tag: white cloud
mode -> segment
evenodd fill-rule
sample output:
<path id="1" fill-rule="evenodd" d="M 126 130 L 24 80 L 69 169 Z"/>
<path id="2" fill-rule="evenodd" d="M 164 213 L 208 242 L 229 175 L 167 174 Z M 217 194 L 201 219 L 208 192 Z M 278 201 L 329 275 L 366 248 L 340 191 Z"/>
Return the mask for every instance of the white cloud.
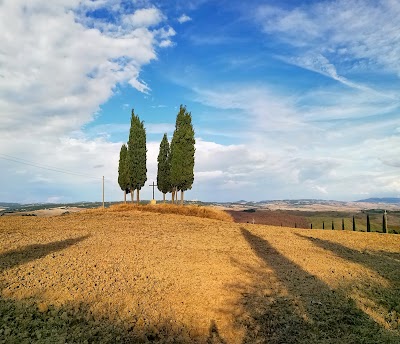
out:
<path id="1" fill-rule="evenodd" d="M 340 75 L 353 71 L 356 66 L 375 72 L 393 72 L 400 76 L 400 64 L 397 58 L 400 54 L 400 38 L 397 33 L 400 29 L 400 23 L 398 19 L 400 15 L 400 6 L 398 2 L 390 0 L 376 1 L 352 1 L 340 0 L 338 1 L 327 1 L 305 4 L 289 10 L 277 7 L 261 5 L 255 9 L 254 16 L 261 25 L 265 33 L 274 35 L 284 42 L 293 47 L 292 56 L 287 59 L 299 66 L 319 72 L 351 87 L 365 87 L 357 83 L 355 83 Z M 340 65 L 340 72 L 336 71 Z"/>
<path id="2" fill-rule="evenodd" d="M 313 188 L 320 192 L 321 193 L 327 195 L 328 193 L 327 189 L 326 188 L 326 187 L 321 186 L 317 185 L 316 184 Z"/>
<path id="3" fill-rule="evenodd" d="M 159 46 L 163 48 L 170 47 L 171 47 L 175 44 L 170 40 L 164 40 L 160 42 Z"/>
<path id="4" fill-rule="evenodd" d="M 106 195 L 119 195 L 116 174 L 121 143 L 108 142 L 107 136 L 122 129 L 115 126 L 93 129 L 93 132 L 83 133 L 81 128 L 93 120 L 101 105 L 117 91 L 117 85 L 129 84 L 141 92 L 149 92 L 150 86 L 140 79 L 141 68 L 157 58 L 156 50 L 176 32 L 165 23 L 166 19 L 159 9 L 149 6 L 138 8 L 132 14 L 126 13 L 120 1 L 59 0 L 50 2 L 41 0 L 27 2 L 20 0 L 0 0 L 0 141 L 1 153 L 24 159 L 31 162 L 91 176 L 99 179 L 80 177 L 0 159 L 3 180 L 13 184 L 13 189 L 1 188 L 0 199 L 22 201 L 45 201 L 55 196 L 67 201 L 85 198 L 90 194 L 95 199 L 101 199 L 101 175 L 106 177 Z M 113 15 L 114 23 L 86 15 L 88 10 L 104 8 Z M 160 124 L 154 128 L 150 124 L 149 131 L 167 129 Z M 30 183 L 30 187 L 26 189 L 26 183 Z M 140 6 L 139 0 L 135 5 Z"/>
<path id="5" fill-rule="evenodd" d="M 183 14 L 177 19 L 179 23 L 183 24 L 184 23 L 192 20 L 192 18 L 185 14 Z"/>
<path id="6" fill-rule="evenodd" d="M 42 130 L 48 127 L 51 131 L 66 130 L 78 127 L 89 120 L 100 104 L 104 102 L 112 95 L 114 85 L 127 82 L 140 91 L 149 92 L 149 86 L 139 79 L 140 67 L 156 59 L 155 47 L 156 43 L 155 36 L 159 32 L 153 32 L 143 27 L 131 30 L 129 34 L 119 37 L 112 37 L 95 29 L 89 29 L 76 22 L 74 13 L 65 9 L 76 7 L 78 2 L 65 2 L 65 8 L 60 1 L 54 4 L 43 1 L 37 1 L 30 6 L 21 1 L 5 1 L 0 6 L 0 38 L 2 42 L 2 54 L 0 54 L 0 95 L 0 112 L 9 115 L 0 117 L 0 124 L 8 128 L 20 125 L 28 120 L 30 124 L 35 121 L 41 124 L 35 126 L 34 130 Z"/>
<path id="7" fill-rule="evenodd" d="M 153 8 L 138 9 L 132 14 L 123 16 L 122 21 L 125 24 L 133 28 L 146 27 L 150 27 L 158 25 L 164 18 L 163 14 L 158 8 L 152 7 Z"/>
<path id="8" fill-rule="evenodd" d="M 217 88 L 195 89 L 195 99 L 203 104 L 219 109 L 237 111 L 242 117 L 240 131 L 243 135 L 241 145 L 221 146 L 208 143 L 198 154 L 202 161 L 210 161 L 198 167 L 201 177 L 218 190 L 219 186 L 224 185 L 231 188 L 242 183 L 249 183 L 243 190 L 243 198 L 251 199 L 274 198 L 319 198 L 323 196 L 330 199 L 356 199 L 366 192 L 372 194 L 398 194 L 399 190 L 397 184 L 400 149 L 399 137 L 395 129 L 400 125 L 400 117 L 395 115 L 399 110 L 399 104 L 389 98 L 373 96 L 360 90 L 346 92 L 341 89 L 314 91 L 299 97 L 282 97 L 271 91 L 271 87 L 264 85 L 221 85 Z M 393 136 L 386 137 L 391 130 Z M 251 185 L 254 181 L 257 187 Z"/>

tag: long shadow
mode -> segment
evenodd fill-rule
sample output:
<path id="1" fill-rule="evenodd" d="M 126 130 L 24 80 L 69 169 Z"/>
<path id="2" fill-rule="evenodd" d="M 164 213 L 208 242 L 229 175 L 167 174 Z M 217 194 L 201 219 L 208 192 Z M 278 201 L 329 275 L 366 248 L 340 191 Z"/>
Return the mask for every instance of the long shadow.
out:
<path id="1" fill-rule="evenodd" d="M 203 343 L 222 344 L 222 341 L 208 341 L 204 336 L 198 335 L 195 328 L 190 328 L 176 323 L 175 319 L 166 319 L 156 323 L 148 321 L 141 322 L 135 317 L 128 323 L 121 320 L 117 321 L 104 317 L 97 316 L 90 311 L 89 305 L 82 303 L 78 305 L 66 305 L 62 307 L 46 306 L 40 309 L 33 303 L 5 299 L 0 296 L 0 343 L 108 343 L 113 344 L 118 343 L 176 343 L 180 344 L 191 343 Z"/>
<path id="2" fill-rule="evenodd" d="M 265 264 L 265 268 L 257 272 L 258 276 L 254 278 L 254 291 L 243 295 L 241 304 L 249 315 L 245 321 L 246 333 L 243 343 L 378 343 L 399 343 L 400 336 L 381 327 L 367 315 L 356 307 L 354 301 L 339 291 L 335 291 L 322 281 L 312 275 L 284 256 L 267 241 L 242 227 L 242 234 L 254 252 Z M 265 294 L 262 290 L 275 281 L 285 292 L 274 293 L 271 287 L 270 293 Z"/>
<path id="3" fill-rule="evenodd" d="M 308 240 L 317 246 L 333 253 L 343 259 L 356 263 L 373 270 L 390 282 L 390 288 L 383 288 L 377 284 L 372 284 L 367 280 L 363 286 L 363 294 L 367 296 L 380 306 L 385 308 L 388 314 L 392 312 L 399 313 L 399 316 L 394 325 L 400 331 L 400 324 L 397 322 L 400 321 L 400 267 L 399 253 L 395 253 L 382 251 L 362 252 L 347 247 L 338 243 L 322 239 L 296 234 L 298 236 Z M 392 316 L 384 320 L 389 323 L 393 322 Z"/>
<path id="4" fill-rule="evenodd" d="M 327 240 L 307 236 L 295 233 L 298 237 L 309 240 L 314 244 L 324 249 L 332 252 L 336 255 L 342 258 L 362 265 L 375 271 L 382 276 L 392 281 L 400 282 L 400 253 L 395 253 L 382 251 L 364 252 L 352 249 L 338 243 Z"/>
<path id="5" fill-rule="evenodd" d="M 226 344 L 226 342 L 220 334 L 216 323 L 214 320 L 212 320 L 209 329 L 209 335 L 206 342 L 208 344 Z"/>
<path id="6" fill-rule="evenodd" d="M 45 244 L 39 244 L 29 245 L 19 249 L 8 251 L 0 255 L 0 273 L 6 270 L 14 267 L 18 265 L 24 264 L 31 261 L 39 259 L 51 253 L 62 250 L 68 247 L 76 244 L 88 238 L 91 235 L 80 236 L 80 237 L 57 241 Z"/>

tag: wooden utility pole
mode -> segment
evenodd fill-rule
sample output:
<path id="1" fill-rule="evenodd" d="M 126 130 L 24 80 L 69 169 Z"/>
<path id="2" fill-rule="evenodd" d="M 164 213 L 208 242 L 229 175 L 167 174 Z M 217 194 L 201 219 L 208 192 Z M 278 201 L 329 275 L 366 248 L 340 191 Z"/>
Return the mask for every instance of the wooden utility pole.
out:
<path id="1" fill-rule="evenodd" d="M 104 175 L 102 178 L 102 203 L 103 209 L 105 208 L 104 201 Z"/>

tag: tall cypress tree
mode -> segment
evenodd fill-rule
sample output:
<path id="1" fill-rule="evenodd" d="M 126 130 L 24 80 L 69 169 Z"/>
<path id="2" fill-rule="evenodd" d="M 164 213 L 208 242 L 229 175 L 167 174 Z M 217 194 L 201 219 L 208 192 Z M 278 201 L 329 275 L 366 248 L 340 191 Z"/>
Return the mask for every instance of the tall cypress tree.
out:
<path id="1" fill-rule="evenodd" d="M 194 173 L 195 135 L 192 123 L 191 113 L 187 112 L 186 107 L 181 105 L 176 121 L 176 125 L 171 144 L 171 184 L 173 188 L 173 198 L 176 191 L 181 190 L 181 204 L 183 204 L 184 196 L 184 192 L 192 187 L 194 180 Z"/>
<path id="2" fill-rule="evenodd" d="M 146 156 L 147 151 L 146 144 L 146 134 L 143 121 L 140 121 L 139 117 L 134 114 L 134 110 L 132 110 L 130 131 L 128 143 L 128 157 L 127 161 L 128 165 L 129 187 L 132 194 L 135 189 L 137 192 L 137 203 L 139 204 L 140 200 L 139 191 L 144 185 L 147 179 Z M 133 203 L 133 193 L 131 196 Z"/>
<path id="3" fill-rule="evenodd" d="M 124 143 L 121 147 L 118 171 L 118 183 L 120 187 L 124 192 L 124 203 L 126 203 L 126 194 L 130 192 L 129 189 L 129 181 L 127 173 L 127 157 L 128 151 L 127 147 Z"/>
<path id="4" fill-rule="evenodd" d="M 159 154 L 157 159 L 158 163 L 157 178 L 157 186 L 159 190 L 163 193 L 163 200 L 165 203 L 165 194 L 172 191 L 171 189 L 170 174 L 171 167 L 170 162 L 170 146 L 168 141 L 167 134 L 164 134 L 163 138 L 160 144 Z"/>
<path id="5" fill-rule="evenodd" d="M 371 232 L 370 220 L 369 215 L 368 213 L 367 215 L 367 232 Z"/>
<path id="6" fill-rule="evenodd" d="M 383 216 L 382 223 L 382 229 L 383 233 L 387 233 L 387 214 L 385 209 Z"/>

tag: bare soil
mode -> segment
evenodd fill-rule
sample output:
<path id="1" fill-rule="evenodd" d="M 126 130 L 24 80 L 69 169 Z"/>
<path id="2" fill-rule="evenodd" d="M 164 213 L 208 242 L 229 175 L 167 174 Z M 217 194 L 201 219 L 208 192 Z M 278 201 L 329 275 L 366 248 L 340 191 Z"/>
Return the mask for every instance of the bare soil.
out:
<path id="1" fill-rule="evenodd" d="M 215 220 L 130 210 L 123 212 L 83 212 L 54 217 L 0 217 L 0 343 L 98 343 L 136 343 L 140 342 L 181 343 L 400 343 L 400 236 L 386 234 L 295 229 L 268 226 L 232 223 Z"/>

